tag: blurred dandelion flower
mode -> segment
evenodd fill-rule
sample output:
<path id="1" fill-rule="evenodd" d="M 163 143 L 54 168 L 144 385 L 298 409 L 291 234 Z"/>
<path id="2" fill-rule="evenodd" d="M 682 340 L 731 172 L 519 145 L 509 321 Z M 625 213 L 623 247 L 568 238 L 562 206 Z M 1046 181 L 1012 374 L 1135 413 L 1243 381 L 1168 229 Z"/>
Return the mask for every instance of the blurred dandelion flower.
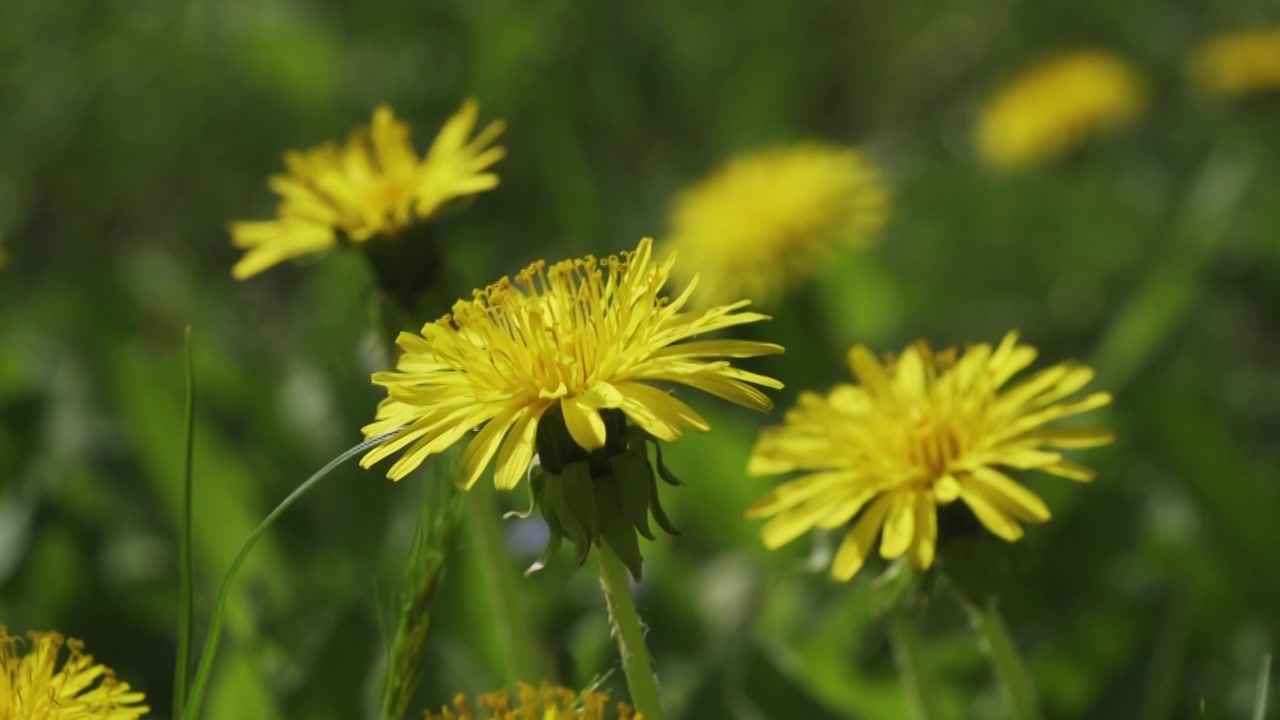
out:
<path id="1" fill-rule="evenodd" d="M 990 532 L 1011 543 L 1023 536 L 1021 522 L 1045 522 L 1051 515 L 1043 500 L 999 469 L 1038 470 L 1077 481 L 1092 481 L 1094 472 L 1065 460 L 1057 449 L 1096 447 L 1111 442 L 1114 434 L 1101 428 L 1048 428 L 1051 422 L 1108 405 L 1112 397 L 1103 391 L 1072 400 L 1066 399 L 1088 384 L 1095 374 L 1087 367 L 1066 363 L 1052 366 L 1006 388 L 1010 380 L 1034 361 L 1038 352 L 1009 333 L 994 350 L 988 343 L 970 347 L 957 359 L 954 349 L 936 353 L 921 341 L 882 365 L 864 346 L 852 348 L 847 359 L 859 385 L 838 385 L 825 396 L 804 392 L 783 425 L 763 430 L 748 464 L 749 474 L 803 473 L 755 501 L 747 510 L 747 518 L 773 517 L 761 531 L 765 545 L 774 550 L 814 528 L 834 529 L 856 519 L 833 558 L 831 573 L 836 580 L 849 580 L 859 571 L 879 533 L 881 556 L 889 560 L 905 555 L 915 569 L 927 569 L 933 562 L 937 537 L 937 506 L 961 500 Z"/>
<path id="2" fill-rule="evenodd" d="M 453 306 L 453 313 L 423 327 L 420 334 L 402 333 L 396 341 L 403 352 L 395 371 L 376 373 L 372 382 L 388 389 L 374 422 L 363 428 L 367 438 L 402 429 L 366 454 L 360 463 L 366 467 L 403 450 L 387 474 L 396 481 L 478 428 L 463 454 L 460 482 L 472 487 L 496 455 L 495 485 L 502 489 L 513 489 L 529 469 L 536 450 L 540 462 L 532 489 L 552 532 L 551 553 L 565 534 L 579 547 L 581 563 L 589 546 L 605 537 L 637 577 L 640 559 L 634 531 L 651 538 L 646 520 L 651 509 L 663 528 L 674 531 L 661 513 L 645 443 L 678 440 L 684 429 L 709 430 L 709 424 L 679 398 L 649 383 L 686 385 L 754 410 L 768 411 L 773 403 L 755 386 L 782 388 L 775 379 L 733 367 L 728 359 L 781 353 L 782 347 L 770 343 L 725 339 L 691 340 L 697 335 L 767 319 L 765 315 L 742 311 L 746 300 L 698 312 L 683 312 L 697 283 L 692 281 L 675 300 L 662 295 L 676 256 L 655 263 L 648 237 L 632 252 L 599 260 L 591 256 L 555 263 L 534 262 L 512 281 L 506 277 Z M 664 480 L 676 482 L 660 461 L 657 470 Z"/>
<path id="3" fill-rule="evenodd" d="M 832 258 L 837 245 L 859 247 L 871 244 L 889 216 L 890 198 L 878 171 L 859 151 L 831 144 L 812 142 L 757 151 L 736 158 L 677 197 L 670 215 L 670 235 L 662 245 L 681 254 L 682 262 L 676 277 L 686 280 L 699 272 L 702 280 L 700 303 L 717 304 L 748 296 L 759 302 L 773 302 L 792 286 L 810 277 Z"/>
<path id="4" fill-rule="evenodd" d="M 22 639 L 9 635 L 4 627 L 0 627 L 0 720 L 134 720 L 149 711 L 142 693 L 131 690 L 129 685 L 116 679 L 113 672 L 83 652 L 83 643 L 52 632 L 28 632 L 30 652 L 21 653 Z M 68 649 L 68 656 L 59 668 L 59 657 L 64 646 Z"/>
<path id="5" fill-rule="evenodd" d="M 977 150 L 984 161 L 997 168 L 1016 169 L 1040 163 L 1080 145 L 1090 137 L 1132 123 L 1144 107 L 1144 94 L 1140 80 L 1130 67 L 1118 57 L 1102 51 L 1084 50 L 1061 56 L 1025 71 L 991 97 L 983 109 L 976 131 Z"/>
<path id="6" fill-rule="evenodd" d="M 1191 78 L 1199 89 L 1214 95 L 1240 95 L 1267 91 L 1280 88 L 1280 26 L 1217 35 L 1199 46 L 1193 54 L 1190 66 Z"/>
<path id="7" fill-rule="evenodd" d="M 269 186 L 282 199 L 275 219 L 264 221 L 237 221 L 230 226 L 234 246 L 247 250 L 245 255 L 233 268 L 233 276 L 243 280 L 283 261 L 333 248 L 340 233 L 352 242 L 362 243 L 376 237 L 394 237 L 408 226 L 432 218 L 447 201 L 492 189 L 499 183 L 497 175 L 487 170 L 505 155 L 503 147 L 489 147 L 504 128 L 497 120 L 469 140 L 478 115 L 478 104 L 470 99 L 444 125 L 425 156 L 420 158 L 411 144 L 409 127 L 398 119 L 387 105 L 375 109 L 370 126 L 357 128 L 341 149 L 331 142 L 305 151 L 291 151 L 285 155 L 287 174 L 272 176 Z"/>
<path id="8" fill-rule="evenodd" d="M 428 711 L 425 715 L 427 720 L 607 720 L 612 717 L 618 720 L 643 720 L 643 714 L 635 714 L 626 703 L 617 703 L 614 714 L 609 712 L 609 699 L 607 694 L 586 690 L 579 693 L 571 689 L 543 684 L 539 690 L 525 683 L 518 683 L 518 705 L 513 706 L 508 692 L 504 690 L 479 696 L 474 707 L 462 693 L 455 697 L 452 709 L 443 707 L 438 714 Z"/>

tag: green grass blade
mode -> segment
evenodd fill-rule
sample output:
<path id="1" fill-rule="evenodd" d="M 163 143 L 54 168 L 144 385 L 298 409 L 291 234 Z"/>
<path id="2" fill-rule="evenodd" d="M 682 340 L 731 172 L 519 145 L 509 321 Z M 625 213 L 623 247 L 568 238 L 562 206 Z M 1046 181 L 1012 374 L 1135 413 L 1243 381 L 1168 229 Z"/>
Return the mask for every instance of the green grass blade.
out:
<path id="1" fill-rule="evenodd" d="M 192 621 L 194 609 L 192 543 L 192 507 L 195 405 L 196 401 L 191 326 L 185 328 L 185 379 L 186 387 L 185 410 L 185 445 L 184 470 L 180 526 L 178 625 L 178 642 L 174 672 L 173 716 L 177 717 L 187 701 L 191 664 L 191 638 L 193 630 Z"/>
<path id="2" fill-rule="evenodd" d="M 234 559 L 223 579 L 212 614 L 204 646 L 181 718 L 185 720 L 195 720 L 199 717 L 205 692 L 210 678 L 220 639 L 220 633 L 224 612 L 234 580 L 241 566 L 257 542 L 277 519 L 282 514 L 326 476 L 343 463 L 395 434 L 397 430 L 363 442 L 342 453 L 302 483 L 293 491 L 255 528 Z"/>
<path id="3" fill-rule="evenodd" d="M 1269 653 L 1263 656 L 1260 671 L 1257 689 L 1255 696 L 1253 712 L 1251 716 L 1253 720 L 1264 720 L 1266 714 L 1269 689 L 1269 678 L 1271 670 L 1271 656 Z"/>

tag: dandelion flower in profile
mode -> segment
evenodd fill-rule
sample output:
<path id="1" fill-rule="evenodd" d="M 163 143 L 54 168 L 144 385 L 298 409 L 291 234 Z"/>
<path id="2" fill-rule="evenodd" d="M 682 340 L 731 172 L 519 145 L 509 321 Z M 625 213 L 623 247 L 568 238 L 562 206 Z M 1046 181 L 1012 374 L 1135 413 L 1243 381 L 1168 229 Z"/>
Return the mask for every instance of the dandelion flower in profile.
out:
<path id="1" fill-rule="evenodd" d="M 517 705 L 512 705 L 510 696 L 506 690 L 479 696 L 473 706 L 464 695 L 455 696 L 453 708 L 442 708 L 439 713 L 425 712 L 426 720 L 611 720 L 644 720 L 643 714 L 635 714 L 626 703 L 617 703 L 611 714 L 608 695 L 590 690 L 579 692 L 566 688 L 544 684 L 538 689 L 520 682 L 517 689 Z"/>
<path id="2" fill-rule="evenodd" d="M 676 277 L 688 280 L 696 271 L 701 277 L 700 303 L 717 304 L 748 296 L 758 302 L 771 302 L 821 269 L 841 246 L 861 247 L 872 243 L 889 216 L 890 198 L 877 169 L 858 151 L 833 144 L 811 142 L 757 151 L 734 159 L 677 197 L 670 213 L 670 232 L 662 247 L 678 252 L 682 261 Z"/>
<path id="3" fill-rule="evenodd" d="M 1260 29 L 1221 34 L 1213 37 L 1198 47 L 1191 58 L 1190 69 L 1192 80 L 1199 89 L 1210 94 L 1234 96 L 1268 91 L 1280 88 L 1280 27 Z"/>
<path id="4" fill-rule="evenodd" d="M 961 500 L 988 531 L 1009 542 L 1022 537 L 1022 523 L 1047 522 L 1051 511 L 1036 494 L 1007 475 L 1008 470 L 1037 470 L 1076 481 L 1092 481 L 1094 472 L 1065 459 L 1060 450 L 1105 445 L 1113 440 L 1112 432 L 1100 428 L 1050 427 L 1053 422 L 1110 404 L 1111 396 L 1102 391 L 1070 399 L 1094 378 L 1090 368 L 1068 363 L 1054 365 L 1010 385 L 1011 380 L 1035 361 L 1036 349 L 1019 343 L 1016 333 L 1009 333 L 996 348 L 983 344 L 971 347 L 958 357 L 954 349 L 935 353 L 922 341 L 882 364 L 865 347 L 854 347 L 847 358 L 858 385 L 840 384 L 825 395 L 804 392 L 781 426 L 763 430 L 750 458 L 748 472 L 754 475 L 801 473 L 754 502 L 747 510 L 748 518 L 771 518 L 762 529 L 764 545 L 775 550 L 814 528 L 833 529 L 853 523 L 834 556 L 830 574 L 839 581 L 850 580 L 862 567 L 878 535 L 881 556 L 889 560 L 904 556 L 918 571 L 930 568 L 936 552 L 938 507 Z"/>
<path id="5" fill-rule="evenodd" d="M 270 187 L 281 199 L 275 220 L 232 222 L 232 243 L 247 253 L 231 270 L 237 279 L 248 278 L 286 260 L 331 249 L 342 236 L 356 244 L 378 237 L 394 238 L 411 225 L 431 219 L 448 201 L 496 188 L 499 178 L 488 169 L 505 155 L 502 147 L 490 147 L 503 128 L 502 122 L 493 122 L 471 139 L 478 113 L 477 102 L 469 100 L 442 128 L 425 156 L 420 157 L 411 143 L 409 126 L 398 120 L 388 106 L 375 109 L 370 126 L 357 128 L 341 148 L 331 142 L 305 151 L 292 151 L 285 155 L 286 174 L 271 177 Z"/>
<path id="6" fill-rule="evenodd" d="M 365 467 L 399 453 L 387 476 L 399 481 L 427 459 L 469 436 L 462 460 L 460 483 L 470 488 L 496 457 L 495 484 L 499 489 L 513 489 L 527 473 L 536 451 L 546 480 L 532 488 L 555 535 L 559 524 L 581 550 L 617 530 L 610 543 L 637 576 L 639 563 L 632 526 L 649 538 L 646 518 L 650 509 L 664 526 L 643 441 L 675 441 L 685 429 L 709 430 L 708 423 L 680 399 L 653 384 L 684 385 L 754 410 L 768 411 L 773 403 L 756 387 L 781 388 L 775 379 L 734 367 L 729 359 L 781 353 L 780 345 L 729 339 L 692 339 L 700 335 L 767 319 L 765 315 L 743 311 L 745 300 L 697 312 L 685 311 L 697 281 L 672 300 L 661 293 L 677 258 L 654 261 L 651 240 L 645 238 L 633 252 L 600 260 L 590 256 L 553 264 L 535 262 L 511 280 L 506 277 L 454 305 L 452 313 L 424 326 L 420 334 L 402 333 L 396 341 L 403 352 L 395 371 L 375 373 L 372 381 L 388 390 L 374 421 L 363 429 L 368 438 L 401 429 L 362 458 Z M 658 474 L 672 482 L 659 457 Z"/>
<path id="7" fill-rule="evenodd" d="M 85 653 L 83 643 L 51 632 L 28 632 L 26 641 L 8 634 L 6 628 L 0 627 L 0 720 L 135 720 L 150 710 L 143 704 L 144 694 L 131 690 L 129 685 L 116 679 L 113 672 Z M 58 663 L 64 647 L 68 652 L 65 661 Z M 29 643 L 29 649 L 22 653 L 22 646 Z"/>
<path id="8" fill-rule="evenodd" d="M 1089 138 L 1132 123 L 1141 113 L 1145 101 L 1141 82 L 1131 68 L 1118 57 L 1102 51 L 1084 50 L 1061 56 L 1025 71 L 998 91 L 986 102 L 976 129 L 976 145 L 981 158 L 991 166 L 1003 169 L 1015 169 L 1038 164 L 1083 144 Z"/>

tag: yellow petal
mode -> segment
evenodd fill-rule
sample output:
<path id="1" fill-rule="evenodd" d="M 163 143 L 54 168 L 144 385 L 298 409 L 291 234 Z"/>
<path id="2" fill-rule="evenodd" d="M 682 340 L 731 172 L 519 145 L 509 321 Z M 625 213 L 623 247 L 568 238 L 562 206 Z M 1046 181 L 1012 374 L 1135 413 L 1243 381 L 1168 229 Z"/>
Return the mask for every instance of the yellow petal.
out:
<path id="1" fill-rule="evenodd" d="M 834 556 L 831 568 L 831 576 L 838 581 L 848 581 L 860 570 L 894 500 L 888 496 L 881 496 L 865 510 L 852 529 L 845 537 Z"/>
<path id="2" fill-rule="evenodd" d="M 868 349 L 862 346 L 855 346 L 848 354 L 848 363 L 851 369 L 867 392 L 874 396 L 877 401 L 886 401 L 894 397 L 889 379 L 882 365 Z"/>
<path id="3" fill-rule="evenodd" d="M 1022 537 L 1023 533 L 1021 526 L 1013 519 L 996 507 L 987 496 L 983 487 L 967 483 L 962 485 L 961 498 L 985 527 L 998 537 L 1010 542 L 1016 541 Z"/>
<path id="4" fill-rule="evenodd" d="M 492 459 L 509 429 L 528 409 L 524 408 L 510 408 L 501 413 L 485 425 L 468 444 L 461 461 L 459 476 L 459 484 L 466 489 L 472 488 Z"/>
<path id="5" fill-rule="evenodd" d="M 1038 468 L 1040 470 L 1061 477 L 1079 482 L 1091 482 L 1096 479 L 1096 472 L 1089 468 L 1064 460 L 1049 466 Z"/>
<path id="6" fill-rule="evenodd" d="M 885 522 L 880 547 L 880 555 L 887 559 L 893 559 L 901 556 L 911 545 L 915 531 L 915 503 L 916 493 L 908 490 L 893 493 L 893 502 Z"/>
<path id="7" fill-rule="evenodd" d="M 849 471 L 817 473 L 800 477 L 785 483 L 773 489 L 753 502 L 746 508 L 744 515 L 748 520 L 769 516 L 794 507 L 806 501 L 815 495 L 833 486 L 850 483 L 855 476 Z"/>
<path id="8" fill-rule="evenodd" d="M 501 490 L 509 490 L 515 488 L 527 472 L 535 451 L 535 438 L 538 424 L 543 408 L 530 408 L 517 418 L 500 451 L 495 474 L 495 486 Z"/>
<path id="9" fill-rule="evenodd" d="M 1047 522 L 1051 516 L 1050 511 L 1041 498 L 1024 486 L 1016 482 L 1007 476 L 991 468 L 982 467 L 974 470 L 971 475 L 970 482 L 979 484 L 985 487 L 987 498 L 1004 511 L 1023 521 L 1038 522 Z"/>
<path id="10" fill-rule="evenodd" d="M 570 435 L 577 444 L 582 448 L 589 451 L 599 449 L 605 445 L 606 437 L 606 426 L 597 409 L 587 402 L 580 396 L 562 400 L 561 405 L 566 425 Z"/>
<path id="11" fill-rule="evenodd" d="M 937 536 L 937 522 L 936 507 L 931 496 L 923 492 L 916 500 L 914 507 L 915 513 L 915 530 L 914 541 L 908 553 L 908 560 L 913 568 L 922 571 L 928 569 L 932 564 L 935 556 Z"/>

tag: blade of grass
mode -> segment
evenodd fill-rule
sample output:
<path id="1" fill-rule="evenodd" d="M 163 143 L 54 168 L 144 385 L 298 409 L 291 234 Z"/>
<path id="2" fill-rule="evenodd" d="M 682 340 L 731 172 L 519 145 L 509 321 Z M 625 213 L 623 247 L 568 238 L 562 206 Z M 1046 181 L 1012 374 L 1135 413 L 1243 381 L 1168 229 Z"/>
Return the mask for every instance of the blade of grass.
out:
<path id="1" fill-rule="evenodd" d="M 1267 706 L 1269 687 L 1269 678 L 1271 670 L 1271 656 L 1268 652 L 1262 659 L 1258 684 L 1255 696 L 1252 720 L 1265 720 Z"/>
<path id="2" fill-rule="evenodd" d="M 254 546 L 276 520 L 281 515 L 328 474 L 351 458 L 394 435 L 399 429 L 363 442 L 342 453 L 302 483 L 283 500 L 254 530 L 239 551 L 224 577 L 214 606 L 204 646 L 189 693 L 187 703 L 183 706 L 181 717 L 185 720 L 195 720 L 199 717 L 205 691 L 207 687 L 217 653 L 223 616 L 233 583 L 238 571 Z"/>
<path id="3" fill-rule="evenodd" d="M 191 644 L 194 595 L 193 591 L 192 528 L 192 502 L 195 412 L 195 385 L 191 326 L 185 327 L 185 380 L 186 384 L 184 472 L 182 494 L 182 504 L 179 521 L 180 526 L 178 623 L 178 642 L 174 672 L 174 683 L 173 716 L 177 717 L 187 702 L 191 663 Z"/>

